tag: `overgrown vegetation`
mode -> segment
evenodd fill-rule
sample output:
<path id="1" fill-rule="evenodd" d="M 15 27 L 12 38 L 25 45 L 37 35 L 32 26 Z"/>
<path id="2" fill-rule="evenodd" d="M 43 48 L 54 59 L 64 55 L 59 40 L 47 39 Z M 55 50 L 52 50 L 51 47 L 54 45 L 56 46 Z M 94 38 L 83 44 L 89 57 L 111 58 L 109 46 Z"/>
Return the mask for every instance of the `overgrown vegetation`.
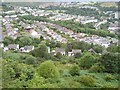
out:
<path id="1" fill-rule="evenodd" d="M 3 53 L 3 58 L 4 60 L 2 61 L 3 65 L 3 79 L 2 77 L 3 83 L 3 87 L 6 88 L 53 88 L 73 88 L 92 87 L 101 87 L 108 88 L 108 84 L 110 88 L 117 88 L 118 86 L 118 75 L 119 69 L 118 65 L 119 61 L 118 55 L 118 51 L 115 51 L 117 52 L 111 50 L 108 53 L 100 55 L 96 53 L 96 54 L 84 51 L 81 55 L 82 56 L 75 58 L 77 57 L 65 56 L 63 58 L 61 54 L 60 56 L 62 57 L 57 57 L 52 55 L 47 52 L 47 49 L 45 45 L 44 44 L 46 43 L 41 43 L 37 48 L 36 46 L 35 50 L 29 53 L 21 53 L 13 51 L 14 50 L 8 51 Z M 85 45 L 84 48 L 86 47 L 87 48 Z M 49 55 L 49 59 L 48 57 Z"/>

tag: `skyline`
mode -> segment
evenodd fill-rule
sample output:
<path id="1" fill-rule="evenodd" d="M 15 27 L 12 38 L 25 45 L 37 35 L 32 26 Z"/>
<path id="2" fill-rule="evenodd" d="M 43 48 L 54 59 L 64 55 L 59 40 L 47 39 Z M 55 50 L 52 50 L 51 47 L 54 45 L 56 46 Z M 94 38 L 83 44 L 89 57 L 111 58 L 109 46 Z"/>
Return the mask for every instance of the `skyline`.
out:
<path id="1" fill-rule="evenodd" d="M 119 0 L 48 0 L 42 1 L 44 0 L 16 0 L 18 1 L 14 0 L 0 0 L 3 2 L 119 2 Z"/>

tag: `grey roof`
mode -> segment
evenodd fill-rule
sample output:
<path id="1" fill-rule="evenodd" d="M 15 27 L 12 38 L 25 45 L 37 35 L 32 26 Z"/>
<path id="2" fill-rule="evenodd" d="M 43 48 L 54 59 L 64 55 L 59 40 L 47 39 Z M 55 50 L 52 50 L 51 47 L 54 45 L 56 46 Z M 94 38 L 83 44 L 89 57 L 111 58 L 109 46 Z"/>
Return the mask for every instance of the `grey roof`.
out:
<path id="1" fill-rule="evenodd" d="M 55 52 L 56 50 L 56 54 L 58 52 L 65 52 L 65 49 L 63 48 L 56 48 Z"/>
<path id="2" fill-rule="evenodd" d="M 96 53 L 92 48 L 87 51 L 91 52 Z"/>
<path id="3" fill-rule="evenodd" d="M 81 50 L 77 49 L 73 49 L 72 52 L 73 53 L 81 53 Z"/>
<path id="4" fill-rule="evenodd" d="M 24 46 L 24 49 L 27 50 L 32 50 L 34 46 Z"/>
<path id="5" fill-rule="evenodd" d="M 18 45 L 19 44 L 9 44 L 7 47 L 11 49 L 16 49 Z"/>

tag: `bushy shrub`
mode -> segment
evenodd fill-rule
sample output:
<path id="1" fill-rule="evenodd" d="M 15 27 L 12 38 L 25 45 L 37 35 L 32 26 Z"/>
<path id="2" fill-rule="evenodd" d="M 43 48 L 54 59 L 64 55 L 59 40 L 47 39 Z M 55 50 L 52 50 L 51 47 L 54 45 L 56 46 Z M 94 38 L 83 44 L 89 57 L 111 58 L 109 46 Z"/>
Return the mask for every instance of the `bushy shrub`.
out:
<path id="1" fill-rule="evenodd" d="M 63 77 L 70 77 L 71 76 L 68 69 L 64 69 L 66 70 L 62 70 L 61 73 Z"/>
<path id="2" fill-rule="evenodd" d="M 113 88 L 111 89 L 116 88 L 117 88 L 119 87 L 112 84 L 114 83 L 112 83 L 108 82 L 110 83 L 106 83 L 101 87 L 104 88 Z M 118 90 L 119 90 L 119 89 L 118 88 Z"/>
<path id="3" fill-rule="evenodd" d="M 89 70 L 89 72 L 102 72 L 104 69 L 104 65 L 103 67 L 100 63 L 96 63 L 93 65 L 92 66 Z"/>
<path id="4" fill-rule="evenodd" d="M 72 76 L 79 75 L 80 70 L 79 66 L 75 64 L 75 65 L 70 68 L 70 71 L 69 71 Z"/>
<path id="5" fill-rule="evenodd" d="M 57 68 L 52 61 L 48 60 L 50 61 L 46 61 L 40 64 L 39 68 L 37 69 L 37 73 L 41 76 L 45 78 L 58 78 L 59 76 L 59 72 Z"/>
<path id="6" fill-rule="evenodd" d="M 69 61 L 65 60 L 61 60 L 62 65 L 63 64 L 65 64 Z"/>
<path id="7" fill-rule="evenodd" d="M 113 75 L 109 74 L 108 73 L 105 77 L 106 82 L 107 81 L 114 80 L 115 78 Z"/>
<path id="8" fill-rule="evenodd" d="M 28 83 L 29 83 L 28 86 L 30 88 L 41 88 L 41 84 L 42 86 L 45 82 L 45 79 L 44 78 L 39 76 L 40 75 L 35 74 L 33 78 L 34 79 L 29 80 Z"/>
<path id="9" fill-rule="evenodd" d="M 120 59 L 120 54 L 118 53 L 107 53 L 103 54 L 99 60 L 105 68 L 105 72 L 112 73 L 118 73 L 120 70 L 119 65 L 120 61 L 119 57 Z"/>
<path id="10" fill-rule="evenodd" d="M 84 75 L 80 76 L 77 80 L 77 81 L 82 83 L 87 86 L 90 86 L 91 87 L 95 85 L 95 78 L 93 76 L 89 75 Z"/>
<path id="11" fill-rule="evenodd" d="M 85 55 L 83 55 L 80 59 L 80 66 L 88 69 L 89 68 L 95 63 L 95 57 L 90 53 L 85 53 Z"/>
<path id="12" fill-rule="evenodd" d="M 29 57 L 27 57 L 25 61 L 26 64 L 31 64 L 35 65 L 37 62 L 35 57 L 31 56 Z"/>

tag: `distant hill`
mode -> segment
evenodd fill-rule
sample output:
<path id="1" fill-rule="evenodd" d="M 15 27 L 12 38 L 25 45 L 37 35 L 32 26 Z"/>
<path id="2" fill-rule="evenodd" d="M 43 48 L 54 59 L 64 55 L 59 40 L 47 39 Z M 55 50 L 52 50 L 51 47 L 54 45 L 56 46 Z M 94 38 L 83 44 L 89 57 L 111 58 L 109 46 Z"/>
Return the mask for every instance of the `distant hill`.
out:
<path id="1" fill-rule="evenodd" d="M 118 6 L 116 2 L 102 2 L 100 5 L 103 7 L 117 7 Z"/>

